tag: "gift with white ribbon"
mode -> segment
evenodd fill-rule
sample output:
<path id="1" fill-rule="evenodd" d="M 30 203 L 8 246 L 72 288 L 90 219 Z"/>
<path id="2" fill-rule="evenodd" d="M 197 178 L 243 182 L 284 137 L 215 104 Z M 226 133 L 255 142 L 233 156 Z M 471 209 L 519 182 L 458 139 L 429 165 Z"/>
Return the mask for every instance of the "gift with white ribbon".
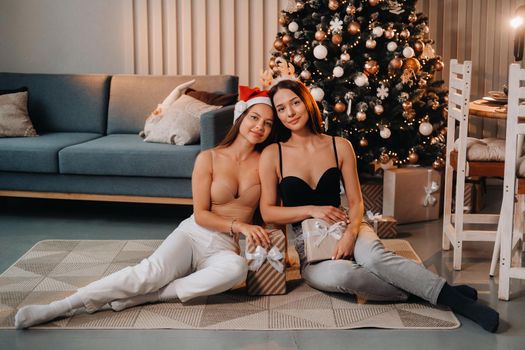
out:
<path id="1" fill-rule="evenodd" d="M 397 236 L 397 221 L 394 217 L 390 216 L 385 216 L 381 214 L 377 213 L 373 213 L 372 211 L 367 211 L 365 217 L 366 221 L 373 225 L 374 232 L 381 238 L 393 238 Z"/>
<path id="2" fill-rule="evenodd" d="M 303 221 L 301 225 L 305 246 L 306 257 L 308 262 L 313 262 L 331 259 L 332 258 L 332 254 L 339 240 L 341 239 L 346 228 L 346 223 L 342 221 L 330 225 L 330 224 L 320 219 L 308 219 Z"/>
<path id="3" fill-rule="evenodd" d="M 256 248 L 254 253 L 246 253 L 246 259 L 250 261 L 249 264 L 249 271 L 258 271 L 266 260 L 274 269 L 280 273 L 283 273 L 284 269 L 283 263 L 281 262 L 284 257 L 277 247 L 273 247 L 268 251 L 260 245 L 256 247 Z"/>
<path id="4" fill-rule="evenodd" d="M 248 295 L 273 295 L 286 293 L 286 280 L 284 260 L 284 255 L 286 244 L 286 238 L 284 234 L 281 230 L 275 230 L 268 233 L 271 243 L 271 248 L 268 250 L 261 246 L 257 245 L 253 242 L 247 242 L 246 247 L 245 256 L 248 261 L 248 274 L 246 282 Z"/>

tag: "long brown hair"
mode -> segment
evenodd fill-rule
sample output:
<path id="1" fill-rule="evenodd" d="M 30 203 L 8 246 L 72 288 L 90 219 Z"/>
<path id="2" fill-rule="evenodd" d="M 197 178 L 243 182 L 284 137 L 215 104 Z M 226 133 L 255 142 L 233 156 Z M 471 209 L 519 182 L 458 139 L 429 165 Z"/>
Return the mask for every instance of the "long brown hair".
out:
<path id="1" fill-rule="evenodd" d="M 245 111 L 241 115 L 235 122 L 231 128 L 221 142 L 216 146 L 219 148 L 224 148 L 229 146 L 233 144 L 239 133 L 240 126 L 242 122 L 253 106 L 252 106 Z M 276 125 L 275 121 L 278 119 L 275 115 L 275 110 L 273 113 L 274 118 L 272 126 L 270 133 L 266 139 L 266 140 L 260 143 L 255 145 L 254 148 L 256 151 L 261 152 L 268 145 L 272 143 L 276 142 Z"/>
<path id="2" fill-rule="evenodd" d="M 278 91 L 282 89 L 288 89 L 297 95 L 302 101 L 305 104 L 309 117 L 307 124 L 308 128 L 315 134 L 320 134 L 324 132 L 322 125 L 321 113 L 315 100 L 306 86 L 299 81 L 291 80 L 282 80 L 274 85 L 269 91 L 269 96 L 272 101 L 272 105 L 274 103 L 273 98 Z M 276 117 L 274 123 L 274 127 L 276 130 L 276 135 L 277 141 L 285 141 L 289 139 L 291 135 L 291 131 L 282 124 L 278 117 Z M 277 116 L 275 105 L 273 105 L 274 113 Z"/>

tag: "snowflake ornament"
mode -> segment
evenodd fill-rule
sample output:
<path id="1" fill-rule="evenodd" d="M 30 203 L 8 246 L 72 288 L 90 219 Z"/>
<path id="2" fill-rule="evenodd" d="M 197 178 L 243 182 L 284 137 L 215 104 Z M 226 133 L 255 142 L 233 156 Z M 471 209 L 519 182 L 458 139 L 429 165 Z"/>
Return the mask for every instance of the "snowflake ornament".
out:
<path id="1" fill-rule="evenodd" d="M 381 99 L 382 100 L 386 99 L 389 95 L 389 88 L 387 87 L 382 83 L 381 82 L 380 87 L 377 88 L 377 97 Z"/>
<path id="2" fill-rule="evenodd" d="M 333 33 L 339 33 L 342 31 L 343 27 L 343 21 L 339 19 L 339 17 L 338 16 L 334 16 L 332 21 L 330 21 L 330 29 L 332 32 Z"/>

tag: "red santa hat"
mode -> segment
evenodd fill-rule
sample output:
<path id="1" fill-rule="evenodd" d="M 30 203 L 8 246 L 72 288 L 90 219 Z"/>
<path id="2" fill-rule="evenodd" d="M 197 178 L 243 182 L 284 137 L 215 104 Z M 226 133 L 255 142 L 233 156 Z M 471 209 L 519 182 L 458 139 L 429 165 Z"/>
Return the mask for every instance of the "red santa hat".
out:
<path id="1" fill-rule="evenodd" d="M 233 122 L 235 122 L 247 109 L 256 104 L 260 104 L 260 103 L 272 106 L 271 100 L 268 96 L 268 92 L 264 90 L 260 90 L 258 87 L 252 88 L 245 86 L 240 85 L 239 88 L 239 98 L 240 100 L 236 103 L 234 111 L 234 117 Z"/>

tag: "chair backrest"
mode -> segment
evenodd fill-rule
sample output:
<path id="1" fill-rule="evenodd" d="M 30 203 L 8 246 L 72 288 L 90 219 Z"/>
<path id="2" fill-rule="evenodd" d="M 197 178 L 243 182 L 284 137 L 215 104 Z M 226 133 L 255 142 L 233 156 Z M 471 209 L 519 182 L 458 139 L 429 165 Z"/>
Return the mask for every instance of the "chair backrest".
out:
<path id="1" fill-rule="evenodd" d="M 460 65 L 456 59 L 451 59 L 450 64 L 449 86 L 448 105 L 447 142 L 447 163 L 450 162 L 450 153 L 454 148 L 454 144 L 456 137 L 456 121 L 459 121 L 459 133 L 458 137 L 459 141 L 458 148 L 462 150 L 458 155 L 458 164 L 465 164 L 466 160 L 466 151 L 468 127 L 468 119 L 471 81 L 472 61 L 466 61 Z"/>
<path id="2" fill-rule="evenodd" d="M 519 64 L 514 63 L 510 65 L 509 70 L 508 99 L 507 116 L 505 160 L 505 181 L 504 186 L 513 186 L 509 190 L 513 192 L 514 180 L 516 175 L 517 167 L 523 144 L 523 135 L 525 135 L 525 121 L 523 121 L 525 114 L 525 104 L 521 104 L 525 99 L 525 87 L 520 86 L 525 83 L 525 69 L 522 69 Z"/>
<path id="3" fill-rule="evenodd" d="M 448 114 L 460 122 L 468 116 L 468 107 L 470 96 L 471 79 L 472 61 L 466 61 L 460 65 L 456 59 L 452 59 L 450 62 L 449 89 L 448 104 Z"/>

